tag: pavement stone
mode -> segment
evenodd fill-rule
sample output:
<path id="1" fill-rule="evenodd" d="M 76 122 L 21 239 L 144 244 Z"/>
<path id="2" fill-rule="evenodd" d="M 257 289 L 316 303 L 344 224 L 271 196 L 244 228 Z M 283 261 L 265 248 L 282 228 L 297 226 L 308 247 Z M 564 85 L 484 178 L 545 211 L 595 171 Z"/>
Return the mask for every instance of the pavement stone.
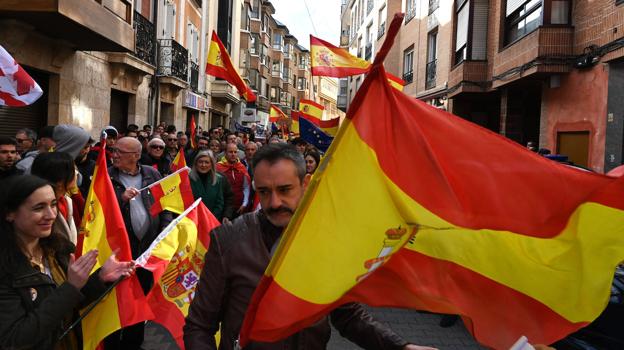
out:
<path id="1" fill-rule="evenodd" d="M 439 326 L 440 315 L 403 309 L 387 308 L 366 308 L 380 322 L 388 326 L 405 339 L 416 344 L 436 347 L 441 350 L 481 350 L 486 348 L 479 346 L 460 321 L 450 328 L 443 328 Z M 146 335 L 143 350 L 179 350 L 169 332 L 161 326 L 149 321 L 146 327 Z M 337 331 L 332 328 L 332 334 L 327 350 L 352 350 L 361 349 L 356 345 L 341 337 Z"/>

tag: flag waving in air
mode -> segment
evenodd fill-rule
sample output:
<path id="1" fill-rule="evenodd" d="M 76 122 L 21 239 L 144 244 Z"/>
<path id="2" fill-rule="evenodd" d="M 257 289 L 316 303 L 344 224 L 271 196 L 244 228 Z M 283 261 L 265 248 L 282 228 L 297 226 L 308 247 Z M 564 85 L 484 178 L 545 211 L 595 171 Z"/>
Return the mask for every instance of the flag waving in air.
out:
<path id="1" fill-rule="evenodd" d="M 310 35 L 311 69 L 313 75 L 320 76 L 327 76 L 339 78 L 354 75 L 366 73 L 370 67 L 370 62 L 366 61 L 350 54 L 347 50 L 337 47 L 323 40 Z"/>
<path id="2" fill-rule="evenodd" d="M 271 123 L 275 123 L 281 120 L 287 120 L 288 118 L 284 112 L 278 107 L 272 104 L 270 106 L 269 120 Z"/>
<path id="3" fill-rule="evenodd" d="M 181 213 L 193 203 L 194 199 L 190 183 L 189 174 L 189 168 L 185 166 L 184 167 L 145 188 L 145 190 L 150 189 L 155 202 L 150 209 L 150 215 L 155 216 L 164 210 L 168 210 L 175 213 Z M 182 152 L 180 151 L 176 158 L 178 158 Z"/>
<path id="4" fill-rule="evenodd" d="M 204 257 L 210 244 L 210 231 L 219 225 L 218 221 L 202 202 L 200 198 L 192 204 L 166 228 L 154 241 L 142 256 L 137 259 L 137 265 L 153 272 L 156 283 L 148 295 L 148 302 L 155 315 L 154 321 L 168 329 L 180 348 L 184 350 L 183 335 L 183 328 L 190 304 L 194 295 L 201 271 L 204 265 Z"/>
<path id="5" fill-rule="evenodd" d="M 256 97 L 252 90 L 247 86 L 232 64 L 231 59 L 227 51 L 215 32 L 213 30 L 212 35 L 206 68 L 206 74 L 214 76 L 225 80 L 234 85 L 237 89 L 240 95 L 248 102 L 254 102 Z"/>
<path id="6" fill-rule="evenodd" d="M 615 269 L 624 257 L 624 178 L 613 178 L 568 167 L 544 158 L 497 134 L 403 94 L 389 85 L 382 64 L 402 23 L 403 15 L 397 15 L 390 26 L 386 40 L 363 84 L 352 102 L 346 119 L 311 183 L 252 299 L 241 332 L 242 347 L 251 340 L 268 342 L 283 338 L 315 322 L 336 307 L 347 302 L 358 301 L 374 306 L 404 307 L 462 316 L 469 330 L 481 344 L 496 349 L 508 349 L 522 334 L 535 343 L 550 344 L 591 323 L 607 305 Z"/>
<path id="7" fill-rule="evenodd" d="M 291 129 L 295 134 L 300 135 L 300 119 L 304 118 L 319 128 L 325 133 L 332 137 L 336 135 L 338 131 L 339 126 L 340 118 L 336 118 L 328 120 L 321 120 L 315 117 L 310 115 L 306 115 L 302 112 L 292 111 L 291 114 L 292 123 L 291 125 Z"/>
<path id="8" fill-rule="evenodd" d="M 331 144 L 333 137 L 329 135 L 322 130 L 317 126 L 306 118 L 300 118 L 299 123 L 300 135 L 303 140 L 312 145 L 322 152 L 326 152 Z"/>
<path id="9" fill-rule="evenodd" d="M 93 249 L 99 249 L 98 261 L 94 267 L 95 272 L 115 250 L 119 261 L 128 261 L 132 260 L 128 236 L 115 193 L 107 171 L 106 160 L 106 152 L 100 151 L 90 189 L 85 204 L 85 211 L 80 232 L 78 253 L 83 254 Z M 149 308 L 144 293 L 135 274 L 119 283 L 112 292 L 105 297 L 82 321 L 82 328 L 84 349 L 95 349 L 104 338 L 119 329 L 153 318 L 153 314 Z M 106 147 L 106 141 L 101 141 L 102 147 Z"/>
<path id="10" fill-rule="evenodd" d="M 0 105 L 5 105 L 15 107 L 30 105 L 39 99 L 43 93 L 42 89 L 32 78 L 13 58 L 0 44 Z"/>
<path id="11" fill-rule="evenodd" d="M 192 149 L 197 149 L 197 134 L 198 128 L 196 123 L 195 120 L 194 114 L 191 115 L 190 128 L 190 141 Z M 183 165 L 186 166 L 186 164 Z"/>

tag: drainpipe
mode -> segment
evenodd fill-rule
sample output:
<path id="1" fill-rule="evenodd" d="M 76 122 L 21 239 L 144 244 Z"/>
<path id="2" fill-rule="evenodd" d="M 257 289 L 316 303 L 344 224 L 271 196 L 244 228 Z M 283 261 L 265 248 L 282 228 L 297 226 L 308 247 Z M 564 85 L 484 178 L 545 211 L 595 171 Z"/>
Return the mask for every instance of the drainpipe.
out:
<path id="1" fill-rule="evenodd" d="M 154 17 L 153 15 L 154 33 L 153 39 L 154 55 L 154 60 L 156 68 L 151 80 L 151 99 L 149 107 L 150 107 L 150 117 L 148 123 L 151 125 L 154 130 L 159 120 L 159 102 L 160 98 L 158 71 L 158 67 L 160 66 L 159 53 L 158 30 L 159 32 L 158 19 L 159 0 L 153 0 L 153 9 Z"/>

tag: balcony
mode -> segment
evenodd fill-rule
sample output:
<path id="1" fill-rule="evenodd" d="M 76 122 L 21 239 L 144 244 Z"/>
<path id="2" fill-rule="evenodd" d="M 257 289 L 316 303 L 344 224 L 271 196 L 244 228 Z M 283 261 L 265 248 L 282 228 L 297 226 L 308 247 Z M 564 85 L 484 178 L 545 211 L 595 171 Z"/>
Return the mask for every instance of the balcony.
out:
<path id="1" fill-rule="evenodd" d="M 372 56 L 372 43 L 369 43 L 365 48 L 365 55 L 364 59 L 366 60 L 370 60 Z"/>
<path id="2" fill-rule="evenodd" d="M 211 87 L 211 96 L 214 98 L 221 98 L 233 103 L 240 103 L 240 98 L 238 94 L 237 89 L 231 84 L 224 80 L 217 79 L 212 82 Z"/>
<path id="3" fill-rule="evenodd" d="M 410 71 L 403 74 L 402 78 L 405 82 L 406 85 L 412 83 L 413 79 L 413 71 Z"/>
<path id="4" fill-rule="evenodd" d="M 374 0 L 367 0 L 367 11 L 366 13 L 367 15 L 370 14 L 374 7 Z"/>
<path id="5" fill-rule="evenodd" d="M 159 53 L 160 60 L 158 70 L 158 75 L 177 78 L 185 82 L 187 81 L 188 71 L 188 50 L 172 39 L 159 39 L 160 48 Z"/>
<path id="6" fill-rule="evenodd" d="M 436 76 L 437 70 L 436 68 L 437 60 L 434 60 L 426 64 L 426 74 L 425 89 L 430 89 L 436 86 Z"/>
<path id="7" fill-rule="evenodd" d="M 153 66 L 155 66 L 155 47 L 153 39 L 155 32 L 155 26 L 147 19 L 135 11 L 134 14 L 135 40 L 135 50 L 134 55 L 143 61 L 148 63 Z"/>
<path id="8" fill-rule="evenodd" d="M 448 87 L 458 87 L 449 93 L 448 97 L 452 97 L 462 93 L 477 92 L 483 92 L 490 85 L 488 82 L 488 61 L 475 61 L 465 60 L 453 67 L 449 74 Z"/>
<path id="9" fill-rule="evenodd" d="M 193 92 L 198 92 L 199 72 L 199 66 L 196 62 L 190 61 L 189 66 L 189 84 Z"/>
<path id="10" fill-rule="evenodd" d="M 434 13 L 439 7 L 439 0 L 429 0 L 428 16 Z"/>
<path id="11" fill-rule="evenodd" d="M 281 43 L 277 43 L 275 44 L 274 42 L 273 47 L 273 49 L 279 51 L 283 51 L 283 45 Z"/>
<path id="12" fill-rule="evenodd" d="M 384 21 L 379 27 L 377 35 L 377 39 L 379 40 L 385 33 L 385 30 L 386 24 Z"/>
<path id="13" fill-rule="evenodd" d="M 0 5 L 0 18 L 13 18 L 31 25 L 46 36 L 60 39 L 66 41 L 77 50 L 119 52 L 133 52 L 135 48 L 135 39 L 132 26 L 132 5 L 131 0 L 111 0 L 105 1 L 83 0 L 41 0 L 35 1 L 13 0 L 1 0 Z"/>

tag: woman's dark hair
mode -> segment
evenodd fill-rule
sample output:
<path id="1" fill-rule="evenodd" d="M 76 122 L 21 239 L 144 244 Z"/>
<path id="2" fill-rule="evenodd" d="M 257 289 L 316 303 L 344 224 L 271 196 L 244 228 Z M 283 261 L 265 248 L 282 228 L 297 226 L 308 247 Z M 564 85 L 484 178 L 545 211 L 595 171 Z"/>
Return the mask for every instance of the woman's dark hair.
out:
<path id="1" fill-rule="evenodd" d="M 17 237 L 12 224 L 7 219 L 7 215 L 18 210 L 21 205 L 37 190 L 46 186 L 51 186 L 49 182 L 39 177 L 30 175 L 21 175 L 8 178 L 4 184 L 0 188 L 0 274 L 10 273 L 9 269 L 15 264 L 16 260 L 22 258 L 23 254 L 18 245 Z M 47 254 L 65 251 L 71 244 L 67 238 L 53 231 L 51 235 L 39 241 L 41 246 Z"/>
<path id="2" fill-rule="evenodd" d="M 54 186 L 60 182 L 66 186 L 70 184 L 76 175 L 74 162 L 72 158 L 68 153 L 62 152 L 50 152 L 46 153 L 40 153 L 34 160 L 31 169 L 31 174 L 42 178 L 50 182 Z"/>
<path id="3" fill-rule="evenodd" d="M 317 169 L 320 163 L 320 155 L 317 151 L 313 150 L 309 150 L 305 153 L 304 158 L 304 159 L 309 156 L 310 156 L 315 159 L 316 164 L 316 166 L 315 171 Z"/>

